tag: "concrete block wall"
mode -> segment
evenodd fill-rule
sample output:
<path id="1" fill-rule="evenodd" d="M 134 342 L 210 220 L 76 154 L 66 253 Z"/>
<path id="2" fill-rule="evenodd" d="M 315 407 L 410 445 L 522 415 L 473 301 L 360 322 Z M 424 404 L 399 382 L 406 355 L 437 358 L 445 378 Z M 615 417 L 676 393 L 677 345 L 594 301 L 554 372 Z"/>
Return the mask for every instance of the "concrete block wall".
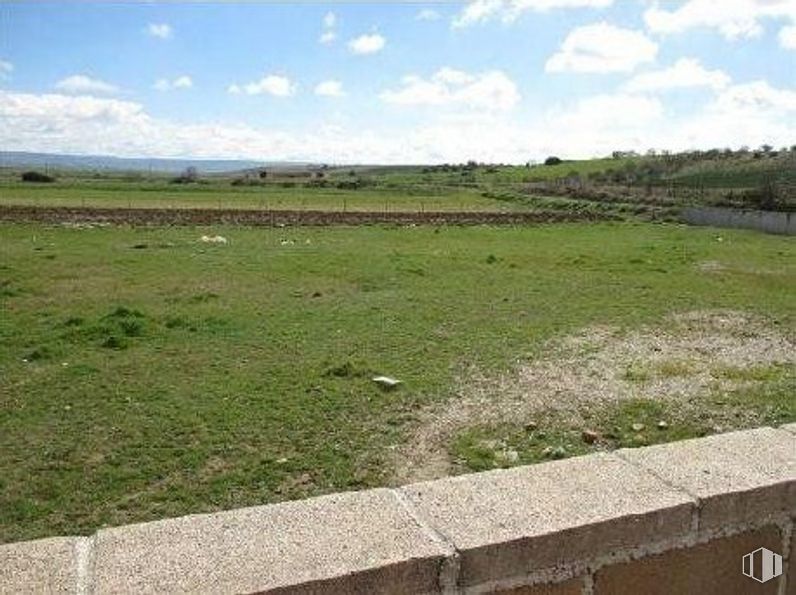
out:
<path id="1" fill-rule="evenodd" d="M 753 229 L 773 234 L 796 235 L 796 212 L 782 212 L 738 209 L 719 207 L 688 207 L 682 210 L 682 218 L 688 223 L 693 225 L 712 226 L 728 228 L 738 228 Z"/>
<path id="2" fill-rule="evenodd" d="M 60 537 L 0 546 L 0 593 L 272 593 L 276 594 L 371 593 L 488 593 L 509 595 L 708 594 L 796 594 L 796 530 L 796 426 L 763 428 L 637 449 L 603 453 L 542 464 L 448 478 L 399 487 L 338 494 L 305 500 L 106 529 L 87 537 Z M 763 547 L 783 557 L 783 574 L 762 584 L 742 574 L 742 556 Z"/>

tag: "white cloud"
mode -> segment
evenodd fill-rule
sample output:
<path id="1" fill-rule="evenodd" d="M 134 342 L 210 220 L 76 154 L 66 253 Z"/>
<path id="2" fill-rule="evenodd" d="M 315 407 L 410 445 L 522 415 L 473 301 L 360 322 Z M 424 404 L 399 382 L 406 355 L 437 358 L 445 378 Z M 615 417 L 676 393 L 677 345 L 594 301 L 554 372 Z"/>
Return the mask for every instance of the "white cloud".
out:
<path id="1" fill-rule="evenodd" d="M 427 8 L 419 11 L 416 16 L 416 20 L 423 21 L 435 21 L 440 19 L 441 15 L 437 11 L 432 9 Z"/>
<path id="2" fill-rule="evenodd" d="M 336 40 L 337 36 L 334 31 L 324 31 L 319 37 L 319 43 L 326 44 L 332 43 Z"/>
<path id="3" fill-rule="evenodd" d="M 778 89 L 763 81 L 727 86 L 705 105 L 694 105 L 683 118 L 668 112 L 658 98 L 623 93 L 594 96 L 559 105 L 526 121 L 515 113 L 484 110 L 455 114 L 429 114 L 431 118 L 411 127 L 368 129 L 358 118 L 335 126 L 319 121 L 307 134 L 263 127 L 212 123 L 185 124 L 149 115 L 139 103 L 108 98 L 51 94 L 41 95 L 0 90 L 0 146 L 7 150 L 73 153 L 97 153 L 122 156 L 161 156 L 207 158 L 241 158 L 348 163 L 363 162 L 384 163 L 459 162 L 469 160 L 518 163 L 552 154 L 573 158 L 605 154 L 616 149 L 645 150 L 651 146 L 678 149 L 769 144 L 776 146 L 791 145 L 796 137 L 796 89 Z"/>
<path id="4" fill-rule="evenodd" d="M 163 91 L 168 91 L 174 89 L 179 89 L 190 88 L 193 86 L 193 82 L 190 76 L 186 75 L 182 75 L 175 78 L 176 79 L 171 80 L 164 78 L 158 79 L 153 86 L 156 90 Z"/>
<path id="5" fill-rule="evenodd" d="M 377 33 L 372 34 L 365 34 L 351 40 L 350 40 L 348 45 L 351 51 L 357 54 L 372 54 L 380 51 L 386 46 L 386 39 L 381 35 Z"/>
<path id="6" fill-rule="evenodd" d="M 566 71 L 603 73 L 610 72 L 630 72 L 640 64 L 653 61 L 657 54 L 658 46 L 641 32 L 622 28 L 603 22 L 575 28 L 568 34 L 559 51 L 548 59 L 545 66 L 546 72 L 562 72 Z"/>
<path id="7" fill-rule="evenodd" d="M 74 94 L 91 94 L 95 93 L 106 94 L 112 94 L 118 92 L 118 87 L 98 79 L 94 79 L 84 75 L 73 75 L 60 80 L 55 85 L 55 89 Z"/>
<path id="8" fill-rule="evenodd" d="M 776 89 L 764 80 L 728 86 L 700 111 L 678 126 L 661 140 L 674 149 L 695 147 L 758 146 L 767 143 L 776 146 L 792 145 L 796 134 L 796 89 Z"/>
<path id="9" fill-rule="evenodd" d="M 721 111 L 740 113 L 742 112 L 771 110 L 776 111 L 796 111 L 796 90 L 778 89 L 771 86 L 767 81 L 760 80 L 731 86 L 717 97 L 714 104 L 715 108 Z"/>
<path id="10" fill-rule="evenodd" d="M 527 11 L 545 12 L 555 9 L 578 8 L 604 8 L 613 4 L 613 0 L 470 0 L 461 13 L 454 18 L 453 27 L 463 27 L 497 18 L 504 23 L 510 23 L 514 21 L 523 13 Z"/>
<path id="11" fill-rule="evenodd" d="M 700 27 L 716 29 L 727 39 L 732 40 L 757 37 L 763 32 L 762 20 L 766 18 L 789 18 L 796 22 L 796 0 L 722 0 L 718 6 L 715 0 L 689 0 L 670 11 L 657 3 L 644 13 L 644 19 L 651 32 L 666 34 L 678 33 L 694 28 Z"/>
<path id="12" fill-rule="evenodd" d="M 332 11 L 326 13 L 322 21 L 323 31 L 318 39 L 319 43 L 328 45 L 334 42 L 337 38 L 335 27 L 337 23 L 337 17 Z"/>
<path id="13" fill-rule="evenodd" d="M 671 67 L 661 70 L 646 72 L 637 75 L 624 85 L 623 89 L 630 92 L 645 91 L 657 91 L 676 88 L 709 87 L 715 89 L 725 88 L 731 81 L 731 77 L 721 70 L 709 70 L 703 67 L 698 59 L 682 58 Z"/>
<path id="14" fill-rule="evenodd" d="M 172 37 L 173 31 L 172 27 L 168 24 L 164 23 L 150 23 L 147 27 L 146 32 L 151 36 L 162 39 L 168 39 Z"/>
<path id="15" fill-rule="evenodd" d="M 342 97 L 346 94 L 344 93 L 342 83 L 336 80 L 326 80 L 315 86 L 314 93 L 319 96 L 332 97 Z"/>
<path id="16" fill-rule="evenodd" d="M 474 75 L 447 67 L 439 70 L 429 79 L 413 75 L 403 77 L 402 87 L 396 90 L 386 90 L 379 96 L 385 102 L 404 105 L 452 106 L 501 111 L 509 110 L 519 102 L 521 97 L 515 83 L 501 71 L 490 71 Z"/>
<path id="17" fill-rule="evenodd" d="M 2 59 L 0 59 L 0 80 L 8 78 L 14 69 L 14 65 L 10 62 Z"/>
<path id="18" fill-rule="evenodd" d="M 790 25 L 782 28 L 779 33 L 778 37 L 781 48 L 796 50 L 796 25 Z"/>
<path id="19" fill-rule="evenodd" d="M 278 97 L 287 97 L 295 94 L 296 90 L 296 86 L 289 78 L 284 76 L 271 74 L 263 77 L 258 81 L 251 82 L 243 85 L 233 84 L 228 87 L 228 93 L 233 94 L 260 95 L 266 94 Z"/>

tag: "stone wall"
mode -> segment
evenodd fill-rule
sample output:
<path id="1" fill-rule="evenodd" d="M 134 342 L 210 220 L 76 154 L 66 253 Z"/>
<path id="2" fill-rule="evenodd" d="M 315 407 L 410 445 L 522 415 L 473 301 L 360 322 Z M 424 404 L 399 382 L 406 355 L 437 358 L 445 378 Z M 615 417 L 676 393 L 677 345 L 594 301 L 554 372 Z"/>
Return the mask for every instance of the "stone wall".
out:
<path id="1" fill-rule="evenodd" d="M 305 500 L 99 530 L 90 537 L 60 537 L 0 546 L 0 593 L 255 593 L 300 594 L 329 593 L 493 593 L 517 595 L 698 594 L 796 594 L 796 562 L 792 562 L 796 508 L 796 424 L 777 428 L 763 428 L 637 449 L 615 451 L 525 467 L 492 471 L 403 486 L 331 495 Z M 782 574 L 762 583 L 743 574 L 744 556 L 757 551 L 746 569 L 761 576 L 763 547 L 782 557 Z"/>

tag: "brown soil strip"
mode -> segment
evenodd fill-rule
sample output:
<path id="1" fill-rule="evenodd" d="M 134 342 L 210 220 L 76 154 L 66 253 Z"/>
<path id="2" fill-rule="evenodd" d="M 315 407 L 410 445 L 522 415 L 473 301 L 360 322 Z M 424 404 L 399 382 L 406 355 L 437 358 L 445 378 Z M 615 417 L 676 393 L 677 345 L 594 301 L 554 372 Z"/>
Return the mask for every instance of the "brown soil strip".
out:
<path id="1" fill-rule="evenodd" d="M 302 225 L 319 226 L 342 225 L 386 224 L 476 225 L 480 224 L 509 225 L 535 224 L 557 222 L 607 220 L 609 216 L 585 213 L 543 212 L 403 212 L 260 210 L 232 209 L 168 209 L 124 208 L 58 207 L 43 207 L 2 205 L 0 209 L 0 221 L 60 223 L 98 223 L 144 225 L 199 225 L 222 224 L 260 226 L 285 226 Z"/>
<path id="2" fill-rule="evenodd" d="M 541 411 L 557 411 L 577 421 L 585 409 L 597 408 L 626 399 L 643 398 L 688 401 L 715 392 L 732 390 L 746 383 L 760 381 L 756 374 L 770 366 L 796 364 L 796 340 L 767 324 L 765 320 L 746 313 L 731 311 L 698 311 L 669 317 L 661 327 L 647 327 L 628 333 L 609 327 L 595 327 L 549 342 L 541 359 L 517 362 L 510 371 L 491 377 L 472 369 L 461 382 L 454 398 L 422 412 L 418 423 L 407 444 L 396 452 L 394 481 L 399 484 L 447 476 L 452 468 L 447 453 L 450 442 L 457 432 L 472 426 L 530 421 Z"/>

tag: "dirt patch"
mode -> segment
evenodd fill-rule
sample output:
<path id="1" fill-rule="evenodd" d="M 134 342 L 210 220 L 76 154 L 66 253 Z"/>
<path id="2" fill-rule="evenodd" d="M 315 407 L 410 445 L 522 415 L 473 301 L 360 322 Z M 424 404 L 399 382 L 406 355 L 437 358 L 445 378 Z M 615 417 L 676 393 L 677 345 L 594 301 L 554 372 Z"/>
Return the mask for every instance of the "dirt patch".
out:
<path id="1" fill-rule="evenodd" d="M 518 361 L 512 371 L 495 377 L 488 377 L 473 369 L 465 376 L 452 400 L 421 412 L 419 423 L 406 445 L 397 451 L 394 478 L 397 484 L 446 476 L 450 470 L 448 448 L 451 438 L 459 431 L 473 425 L 522 422 L 531 420 L 541 411 L 557 411 L 576 419 L 591 408 L 598 408 L 624 400 L 643 398 L 675 401 L 694 399 L 711 393 L 737 389 L 746 383 L 764 382 L 787 366 L 796 365 L 796 344 L 792 335 L 782 332 L 762 318 L 738 311 L 699 311 L 669 316 L 661 327 L 645 327 L 629 333 L 610 327 L 590 327 L 576 334 L 550 341 L 545 347 L 543 356 L 533 361 Z"/>
<path id="2" fill-rule="evenodd" d="M 57 223 L 83 228 L 111 224 L 150 225 L 202 225 L 219 224 L 281 227 L 301 225 L 312 226 L 384 224 L 411 225 L 423 224 L 440 225 L 479 225 L 483 224 L 502 225 L 514 225 L 582 221 L 612 220 L 617 217 L 599 213 L 547 211 L 521 212 L 490 212 L 486 211 L 458 212 L 397 212 L 282 210 L 180 208 L 171 209 L 141 208 L 43 207 L 0 205 L 0 221 Z"/>

